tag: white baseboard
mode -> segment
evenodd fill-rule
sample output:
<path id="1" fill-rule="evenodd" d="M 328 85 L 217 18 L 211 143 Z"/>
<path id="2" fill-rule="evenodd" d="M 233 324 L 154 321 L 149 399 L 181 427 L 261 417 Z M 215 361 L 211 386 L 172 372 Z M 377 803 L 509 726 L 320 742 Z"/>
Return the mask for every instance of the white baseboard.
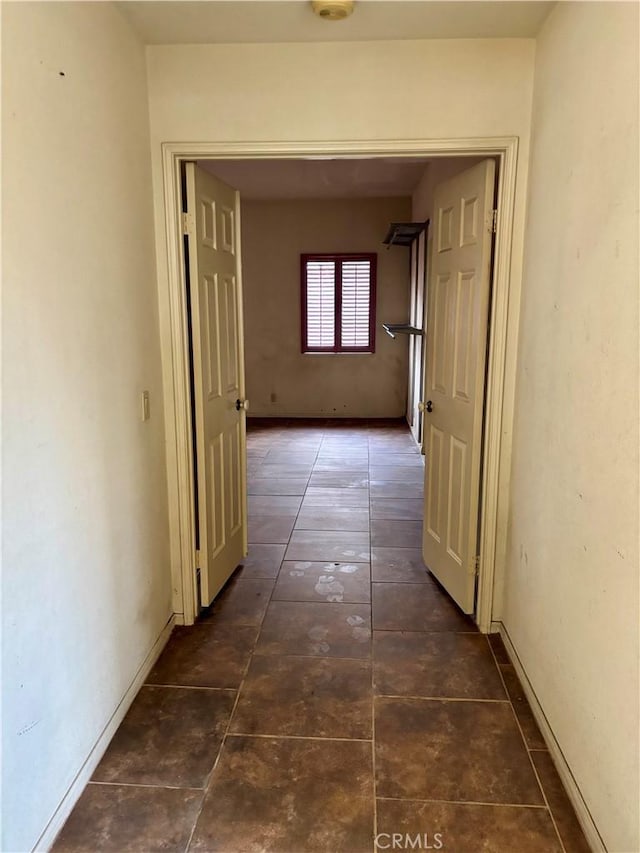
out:
<path id="1" fill-rule="evenodd" d="M 503 623 L 492 622 L 492 633 L 495 625 L 500 634 L 512 663 L 521 682 L 525 694 L 553 761 L 575 811 L 588 843 L 594 853 L 607 853 L 606 847 L 601 837 L 576 781 L 558 743 L 529 679 Z"/>
<path id="2" fill-rule="evenodd" d="M 285 413 L 261 412 L 255 409 L 251 409 L 247 419 L 249 423 L 252 418 L 269 419 L 310 419 L 333 420 L 347 419 L 358 420 L 406 420 L 405 414 L 393 415 L 356 414 L 347 412 L 309 412 Z"/>
<path id="3" fill-rule="evenodd" d="M 107 748 L 114 734 L 130 707 L 134 699 L 167 642 L 175 624 L 175 617 L 172 615 L 153 645 L 128 688 L 70 786 L 58 807 L 34 847 L 34 851 L 46 851 L 50 849 L 62 827 L 66 821 Z"/>

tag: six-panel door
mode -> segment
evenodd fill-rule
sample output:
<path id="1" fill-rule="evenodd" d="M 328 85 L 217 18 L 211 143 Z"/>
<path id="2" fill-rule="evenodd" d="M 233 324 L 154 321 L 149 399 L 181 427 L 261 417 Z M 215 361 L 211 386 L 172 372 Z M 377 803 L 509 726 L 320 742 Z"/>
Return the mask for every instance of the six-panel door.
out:
<path id="1" fill-rule="evenodd" d="M 194 374 L 194 403 L 196 434 L 195 451 L 200 541 L 201 597 L 204 606 L 210 603 L 242 559 L 246 550 L 246 510 L 244 460 L 246 412 L 235 404 L 244 398 L 239 241 L 239 207 L 237 193 L 217 178 L 189 162 L 186 166 L 189 262 Z"/>
<path id="2" fill-rule="evenodd" d="M 431 401 L 424 415 L 423 441 L 426 456 L 423 555 L 426 564 L 464 611 L 471 614 L 474 608 L 476 557 L 478 550 L 478 519 L 488 315 L 489 310 L 495 163 L 487 160 L 436 187 L 434 203 L 434 233 L 428 294 L 427 353 L 424 401 Z"/>

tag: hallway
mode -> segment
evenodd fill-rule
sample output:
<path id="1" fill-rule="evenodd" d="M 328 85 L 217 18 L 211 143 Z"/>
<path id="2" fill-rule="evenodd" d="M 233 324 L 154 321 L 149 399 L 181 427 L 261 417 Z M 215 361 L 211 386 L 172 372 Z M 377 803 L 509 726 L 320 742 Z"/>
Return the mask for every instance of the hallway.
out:
<path id="1" fill-rule="evenodd" d="M 425 571 L 420 552 L 424 472 L 422 458 L 405 424 L 397 422 L 254 421 L 248 433 L 249 556 L 196 627 L 177 629 L 125 718 L 56 843 L 55 851 L 199 851 L 295 853 L 356 853 L 377 850 L 412 849 L 400 836 L 420 837 L 420 849 L 442 849 L 459 853 L 581 853 L 588 848 L 499 637 L 485 638 Z"/>

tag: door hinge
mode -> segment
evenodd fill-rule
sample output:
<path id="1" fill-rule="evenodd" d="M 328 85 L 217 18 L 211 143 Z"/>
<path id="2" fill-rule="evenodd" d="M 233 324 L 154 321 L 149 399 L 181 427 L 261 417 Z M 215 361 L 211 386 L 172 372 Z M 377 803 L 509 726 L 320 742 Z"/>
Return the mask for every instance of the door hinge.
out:
<path id="1" fill-rule="evenodd" d="M 201 553 L 198 549 L 195 552 L 195 566 L 198 571 L 202 568 L 201 559 Z"/>
<path id="2" fill-rule="evenodd" d="M 476 555 L 473 561 L 473 572 L 476 577 L 480 576 L 479 575 L 480 563 L 480 555 Z"/>
<path id="3" fill-rule="evenodd" d="M 201 582 L 201 572 L 200 568 L 196 568 L 196 615 L 199 615 L 201 608 L 202 603 Z"/>
<path id="4" fill-rule="evenodd" d="M 497 217 L 498 213 L 497 209 L 493 209 L 491 213 L 491 224 L 490 228 L 491 232 L 495 234 L 497 231 Z"/>
<path id="5" fill-rule="evenodd" d="M 188 235 L 193 233 L 195 226 L 195 222 L 193 214 L 188 212 L 182 212 L 181 219 L 182 217 L 182 231 L 183 235 Z"/>

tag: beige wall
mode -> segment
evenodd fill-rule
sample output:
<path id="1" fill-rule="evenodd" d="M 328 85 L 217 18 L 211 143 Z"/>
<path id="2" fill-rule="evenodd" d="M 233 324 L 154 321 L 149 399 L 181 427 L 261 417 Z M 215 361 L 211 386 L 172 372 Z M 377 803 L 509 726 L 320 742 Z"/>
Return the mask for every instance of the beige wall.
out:
<path id="1" fill-rule="evenodd" d="M 335 140 L 346 139 L 441 138 L 509 134 L 520 135 L 526 145 L 529 129 L 534 46 L 534 39 L 412 40 L 391 42 L 244 44 L 148 46 L 148 59 L 153 145 L 161 141 Z M 402 97 L 398 97 L 398 83 L 402 80 Z"/>
<path id="2" fill-rule="evenodd" d="M 27 851 L 35 845 L 171 614 L 164 447 L 144 54 L 117 10 L 107 3 L 15 3 L 2 6 L 3 290 L 3 656 L 2 665 L 3 743 L 3 851 Z M 139 396 L 143 388 L 151 391 L 151 420 L 141 423 Z"/>
<path id="3" fill-rule="evenodd" d="M 514 440 L 512 508 L 503 620 L 609 852 L 626 853 L 640 849 L 638 830 L 638 575 L 638 6 L 610 3 L 559 3 L 539 37 L 536 68 L 531 171 Z"/>
<path id="4" fill-rule="evenodd" d="M 390 222 L 410 219 L 410 199 L 391 198 L 287 201 L 247 201 L 242 204 L 242 239 L 247 393 L 253 415 L 380 417 L 402 417 L 406 403 L 407 339 L 399 335 L 394 341 L 381 329 L 381 322 L 407 322 L 408 313 L 409 277 L 408 250 L 399 246 L 388 250 L 382 243 Z M 300 254 L 307 252 L 350 252 L 377 252 L 377 313 L 375 354 L 300 354 Z"/>

